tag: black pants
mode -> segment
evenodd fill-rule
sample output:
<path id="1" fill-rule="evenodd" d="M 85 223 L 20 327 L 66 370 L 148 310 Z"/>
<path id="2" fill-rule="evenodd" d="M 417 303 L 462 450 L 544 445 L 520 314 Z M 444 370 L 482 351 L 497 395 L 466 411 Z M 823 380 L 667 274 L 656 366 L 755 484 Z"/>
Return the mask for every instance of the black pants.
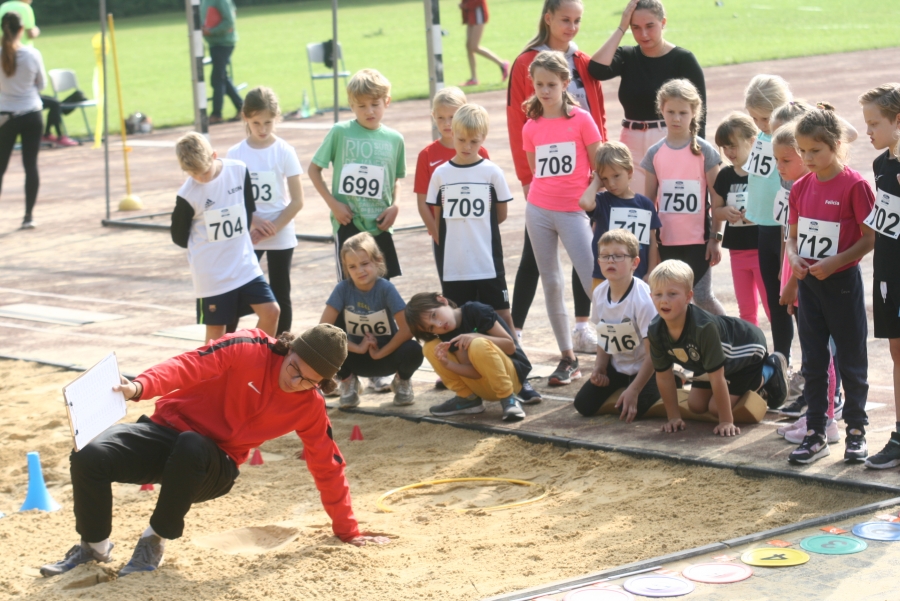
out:
<path id="1" fill-rule="evenodd" d="M 841 384 L 845 393 L 843 418 L 848 427 L 864 428 L 868 423 L 865 407 L 868 393 L 867 370 L 867 320 L 861 271 L 858 266 L 835 274 L 822 281 L 810 275 L 799 281 L 799 330 L 803 361 L 803 375 L 805 379 L 804 398 L 808 404 L 807 427 L 821 434 L 825 433 L 828 383 L 827 372 L 830 358 L 829 337 L 833 338 L 840 360 L 835 365 L 841 376 Z"/>
<path id="2" fill-rule="evenodd" d="M 57 133 L 57 137 L 61 137 L 63 135 L 61 130 L 62 118 L 60 103 L 58 100 L 52 97 L 41 95 L 41 99 L 43 104 L 43 108 L 48 110 L 47 119 L 44 134 L 48 136 L 51 132 L 51 128 L 55 128 Z"/>
<path id="3" fill-rule="evenodd" d="M 389 280 L 402 275 L 398 257 L 392 236 L 390 232 L 385 231 L 374 237 L 376 243 L 382 252 L 387 270 L 387 274 L 382 278 Z M 340 253 L 341 248 L 345 241 L 351 237 L 361 232 L 352 221 L 348 224 L 339 226 L 335 239 L 335 255 L 338 277 L 338 281 L 345 279 Z"/>
<path id="4" fill-rule="evenodd" d="M 212 69 L 210 78 L 213 91 L 213 104 L 210 116 L 222 117 L 224 97 L 227 94 L 233 103 L 237 112 L 241 112 L 243 101 L 237 89 L 231 80 L 227 69 L 234 46 L 210 46 L 209 49 L 212 62 Z"/>
<path id="5" fill-rule="evenodd" d="M 290 273 L 294 248 L 279 250 L 255 250 L 257 258 L 260 261 L 265 253 L 268 257 L 268 268 L 269 284 L 280 308 L 280 314 L 277 327 L 277 334 L 290 331 L 292 323 L 291 284 Z"/>
<path id="6" fill-rule="evenodd" d="M 423 354 L 421 345 L 412 339 L 400 345 L 393 353 L 379 360 L 373 360 L 369 354 L 348 353 L 347 358 L 338 373 L 339 379 L 345 379 L 352 374 L 361 377 L 379 377 L 390 376 L 396 373 L 401 379 L 408 380 L 423 363 Z"/>
<path id="7" fill-rule="evenodd" d="M 25 171 L 25 218 L 30 219 L 36 202 L 39 186 L 39 176 L 37 164 L 37 159 L 41 141 L 43 125 L 42 111 L 35 111 L 24 115 L 9 118 L 0 128 L 0 189 L 2 189 L 2 178 L 5 173 L 17 139 L 21 136 L 23 166 Z"/>
<path id="8" fill-rule="evenodd" d="M 779 273 L 782 266 L 782 256 L 781 252 L 782 234 L 781 226 L 760 226 L 758 226 L 758 248 L 759 266 L 766 292 L 766 301 L 769 307 L 770 321 L 774 351 L 781 353 L 790 360 L 794 329 L 792 320 L 787 311 L 787 307 L 779 304 L 779 300 L 781 295 Z"/>
<path id="9" fill-rule="evenodd" d="M 630 385 L 635 376 L 618 373 L 610 362 L 607 369 L 608 385 L 604 387 L 599 387 L 593 384 L 589 377 L 575 397 L 574 404 L 576 410 L 582 415 L 588 417 L 596 414 L 599 409 L 614 392 Z M 661 398 L 657 385 L 655 375 L 652 375 L 638 395 L 637 412 L 635 417 L 640 417 Z"/>
<path id="10" fill-rule="evenodd" d="M 515 285 L 512 302 L 511 313 L 515 327 L 519 329 L 523 329 L 538 286 L 540 275 L 528 233 L 526 228 L 523 249 L 515 281 Z M 576 317 L 590 317 L 591 299 L 587 294 L 573 266 L 572 273 L 572 286 Z"/>
<path id="11" fill-rule="evenodd" d="M 161 483 L 161 489 L 155 509 L 149 523 L 159 536 L 168 539 L 178 538 L 183 535 L 185 517 L 192 504 L 217 498 L 229 492 L 239 474 L 237 466 L 212 440 L 194 432 L 179 432 L 153 423 L 147 416 L 141 416 L 137 423 L 115 425 L 107 430 L 83 449 L 70 455 L 70 468 L 73 490 L 76 530 L 86 542 L 99 542 L 110 537 L 112 525 L 112 482 L 136 484 Z"/>

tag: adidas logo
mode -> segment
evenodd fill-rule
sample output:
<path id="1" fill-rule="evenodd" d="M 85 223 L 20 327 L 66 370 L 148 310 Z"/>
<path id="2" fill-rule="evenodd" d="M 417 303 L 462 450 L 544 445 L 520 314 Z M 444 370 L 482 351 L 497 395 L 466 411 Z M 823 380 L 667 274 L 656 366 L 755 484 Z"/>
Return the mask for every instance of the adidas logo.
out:
<path id="1" fill-rule="evenodd" d="M 214 203 L 216 202 L 211 199 L 207 199 L 205 203 L 205 208 L 208 209 L 213 205 L 216 204 Z"/>

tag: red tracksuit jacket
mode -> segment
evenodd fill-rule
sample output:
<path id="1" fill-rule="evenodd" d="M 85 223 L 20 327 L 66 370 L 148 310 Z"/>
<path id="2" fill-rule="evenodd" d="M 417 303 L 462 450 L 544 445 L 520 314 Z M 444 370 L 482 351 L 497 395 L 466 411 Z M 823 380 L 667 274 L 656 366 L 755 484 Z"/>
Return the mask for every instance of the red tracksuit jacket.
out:
<path id="1" fill-rule="evenodd" d="M 142 397 L 147 398 L 159 397 L 152 420 L 156 423 L 179 431 L 192 431 L 210 438 L 239 465 L 246 461 L 251 449 L 294 430 L 303 442 L 307 465 L 319 491 L 324 508 L 332 520 L 334 533 L 344 542 L 359 535 L 358 525 L 352 511 L 349 486 L 344 473 L 344 460 L 334 440 L 323 397 L 317 390 L 286 393 L 278 386 L 278 377 L 284 357 L 271 351 L 277 341 L 257 328 L 226 335 L 213 344 L 176 356 L 149 369 L 136 378 L 144 386 Z"/>

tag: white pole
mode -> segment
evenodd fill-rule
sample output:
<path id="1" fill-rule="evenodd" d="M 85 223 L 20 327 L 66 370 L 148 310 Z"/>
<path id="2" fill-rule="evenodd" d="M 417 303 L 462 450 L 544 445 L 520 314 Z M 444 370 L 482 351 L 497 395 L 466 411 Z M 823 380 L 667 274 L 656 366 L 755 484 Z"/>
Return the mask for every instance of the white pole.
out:
<path id="1" fill-rule="evenodd" d="M 106 221 L 110 220 L 111 216 L 110 211 L 110 184 L 109 161 L 108 124 L 107 80 L 106 61 L 106 0 L 100 0 L 101 49 L 103 88 L 102 92 L 103 96 L 103 129 L 105 176 Z"/>
<path id="2" fill-rule="evenodd" d="M 208 137 L 207 94 L 204 76 L 203 60 L 204 54 L 204 48 L 201 24 L 200 5 L 200 0 L 185 0 L 186 16 L 188 27 L 188 36 L 194 104 L 194 123 L 196 131 Z"/>
<path id="3" fill-rule="evenodd" d="M 334 109 L 334 124 L 339 122 L 340 99 L 339 92 L 339 61 L 342 57 L 342 53 L 339 54 L 338 35 L 338 0 L 332 0 L 332 10 L 333 30 L 332 47 L 333 77 Z"/>
<path id="4" fill-rule="evenodd" d="M 439 0 L 423 0 L 426 26 L 426 40 L 428 60 L 429 82 L 429 96 L 432 103 L 436 93 L 444 87 L 442 47 L 442 32 L 440 18 Z M 432 124 L 432 135 L 435 140 L 439 139 L 440 135 L 436 125 Z"/>

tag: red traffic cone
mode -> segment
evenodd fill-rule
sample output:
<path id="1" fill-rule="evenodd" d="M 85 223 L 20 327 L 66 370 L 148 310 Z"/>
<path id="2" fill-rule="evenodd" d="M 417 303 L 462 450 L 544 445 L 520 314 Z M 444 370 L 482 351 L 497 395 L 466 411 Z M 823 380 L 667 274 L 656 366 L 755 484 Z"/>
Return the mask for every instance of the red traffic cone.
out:
<path id="1" fill-rule="evenodd" d="M 249 463 L 252 466 L 256 466 L 263 465 L 264 463 L 260 450 L 257 448 L 254 450 Z"/>
<path id="2" fill-rule="evenodd" d="M 353 441 L 360 441 L 365 440 L 358 425 L 354 425 L 351 433 L 350 440 Z"/>
<path id="3" fill-rule="evenodd" d="M 152 483 L 148 483 L 140 486 L 140 491 L 154 491 L 154 486 Z"/>

